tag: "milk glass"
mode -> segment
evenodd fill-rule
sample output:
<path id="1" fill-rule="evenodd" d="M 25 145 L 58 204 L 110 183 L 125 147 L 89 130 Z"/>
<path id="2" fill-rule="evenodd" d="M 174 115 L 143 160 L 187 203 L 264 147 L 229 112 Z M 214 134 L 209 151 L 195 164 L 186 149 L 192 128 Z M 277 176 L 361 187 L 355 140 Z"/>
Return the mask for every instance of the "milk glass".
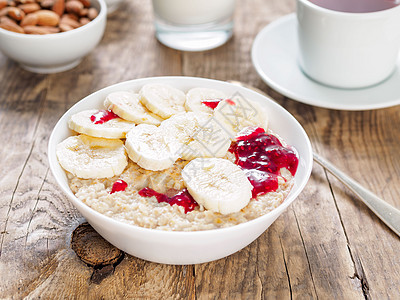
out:
<path id="1" fill-rule="evenodd" d="M 156 34 L 157 39 L 166 46 L 176 49 L 186 51 L 201 51 L 215 48 L 225 43 L 233 35 L 233 17 L 236 0 L 152 0 L 153 5 L 155 22 Z"/>

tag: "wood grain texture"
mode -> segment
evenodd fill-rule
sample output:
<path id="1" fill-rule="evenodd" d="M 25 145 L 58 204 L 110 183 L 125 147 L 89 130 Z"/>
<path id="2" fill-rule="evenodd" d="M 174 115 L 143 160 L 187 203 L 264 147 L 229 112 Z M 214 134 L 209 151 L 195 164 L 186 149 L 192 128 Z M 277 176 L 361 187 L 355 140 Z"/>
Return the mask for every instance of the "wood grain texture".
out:
<path id="1" fill-rule="evenodd" d="M 352 194 L 322 168 L 315 165 L 310 181 L 304 191 L 277 221 L 252 244 L 227 258 L 204 264 L 188 266 L 169 266 L 147 262 L 128 255 L 111 270 L 111 274 L 99 282 L 92 281 L 93 269 L 81 261 L 70 247 L 71 232 L 84 220 L 58 188 L 48 166 L 47 157 L 47 144 L 50 133 L 59 117 L 78 100 L 101 88 L 121 81 L 150 76 L 175 75 L 195 76 L 227 80 L 241 80 L 262 89 L 295 116 L 304 127 L 316 151 L 389 203 L 400 208 L 400 162 L 398 158 L 400 134 L 400 107 L 361 112 L 350 112 L 322 109 L 299 103 L 283 96 L 266 86 L 258 76 L 251 62 L 250 54 L 252 43 L 256 35 L 264 26 L 295 9 L 295 2 L 291 0 L 240 0 L 235 15 L 234 37 L 225 45 L 212 51 L 193 53 L 175 51 L 160 44 L 154 36 L 150 1 L 125 1 L 121 9 L 109 16 L 105 35 L 99 46 L 86 57 L 77 68 L 63 73 L 48 75 L 38 75 L 24 71 L 15 63 L 0 54 L 0 139 L 3 145 L 0 149 L 1 164 L 0 175 L 0 299 L 275 299 L 398 299 L 400 294 L 400 274 L 399 239 Z"/>

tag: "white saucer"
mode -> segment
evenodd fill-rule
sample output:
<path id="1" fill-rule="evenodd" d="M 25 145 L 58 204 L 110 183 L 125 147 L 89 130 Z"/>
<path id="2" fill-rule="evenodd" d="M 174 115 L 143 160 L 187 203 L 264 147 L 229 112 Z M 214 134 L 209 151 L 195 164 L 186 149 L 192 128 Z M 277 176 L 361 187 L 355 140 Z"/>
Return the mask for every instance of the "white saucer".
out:
<path id="1" fill-rule="evenodd" d="M 397 68 L 391 76 L 383 82 L 371 87 L 359 89 L 342 89 L 325 86 L 312 80 L 303 73 L 300 68 L 297 59 L 298 49 L 296 31 L 297 23 L 295 14 L 291 14 L 281 18 L 265 27 L 257 36 L 252 47 L 252 61 L 258 73 L 265 83 L 282 94 L 294 100 L 316 106 L 333 109 L 344 110 L 367 110 L 388 107 L 400 104 L 400 55 L 397 63 Z"/>

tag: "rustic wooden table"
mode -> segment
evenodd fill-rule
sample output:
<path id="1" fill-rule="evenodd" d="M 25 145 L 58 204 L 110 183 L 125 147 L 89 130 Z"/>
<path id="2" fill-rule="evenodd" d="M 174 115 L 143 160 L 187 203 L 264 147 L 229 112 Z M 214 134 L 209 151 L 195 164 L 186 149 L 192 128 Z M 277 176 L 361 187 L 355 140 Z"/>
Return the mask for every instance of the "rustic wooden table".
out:
<path id="1" fill-rule="evenodd" d="M 81 261 L 70 246 L 71 233 L 84 220 L 58 188 L 48 166 L 47 155 L 47 143 L 51 130 L 60 116 L 77 101 L 100 88 L 122 81 L 144 77 L 164 75 L 186 75 L 247 82 L 263 90 L 295 116 L 304 127 L 312 142 L 314 149 L 389 203 L 400 208 L 400 106 L 384 109 L 359 112 L 337 111 L 313 107 L 288 99 L 266 86 L 255 72 L 250 57 L 252 43 L 257 33 L 270 22 L 295 10 L 294 0 L 241 0 L 238 4 L 234 37 L 225 45 L 212 51 L 197 53 L 185 53 L 166 48 L 155 40 L 150 1 L 127 0 L 121 9 L 109 17 L 105 35 L 100 45 L 74 70 L 52 75 L 36 75 L 23 70 L 15 63 L 0 54 L 0 139 L 1 143 L 0 196 L 0 298 L 57 299 L 116 299 L 120 298 L 187 299 L 275 299 L 400 299 L 400 240 L 347 189 L 319 166 L 315 165 L 309 182 L 304 191 L 282 216 L 257 240 L 241 251 L 224 259 L 205 264 L 184 266 L 169 266 L 147 262 L 128 255 L 119 260 L 106 272 L 93 275 L 96 271 Z"/>

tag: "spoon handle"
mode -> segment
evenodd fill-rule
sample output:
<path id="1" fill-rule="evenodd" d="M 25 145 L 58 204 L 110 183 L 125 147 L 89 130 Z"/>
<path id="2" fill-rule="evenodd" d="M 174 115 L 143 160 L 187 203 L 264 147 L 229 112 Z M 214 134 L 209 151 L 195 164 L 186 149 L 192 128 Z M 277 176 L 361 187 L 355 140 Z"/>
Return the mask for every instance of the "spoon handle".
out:
<path id="1" fill-rule="evenodd" d="M 400 211 L 387 203 L 368 190 L 363 187 L 358 183 L 354 180 L 349 177 L 333 165 L 317 154 L 313 152 L 314 160 L 322 166 L 333 175 L 353 192 L 357 195 L 359 199 L 363 201 L 386 225 L 398 235 L 400 236 Z"/>

